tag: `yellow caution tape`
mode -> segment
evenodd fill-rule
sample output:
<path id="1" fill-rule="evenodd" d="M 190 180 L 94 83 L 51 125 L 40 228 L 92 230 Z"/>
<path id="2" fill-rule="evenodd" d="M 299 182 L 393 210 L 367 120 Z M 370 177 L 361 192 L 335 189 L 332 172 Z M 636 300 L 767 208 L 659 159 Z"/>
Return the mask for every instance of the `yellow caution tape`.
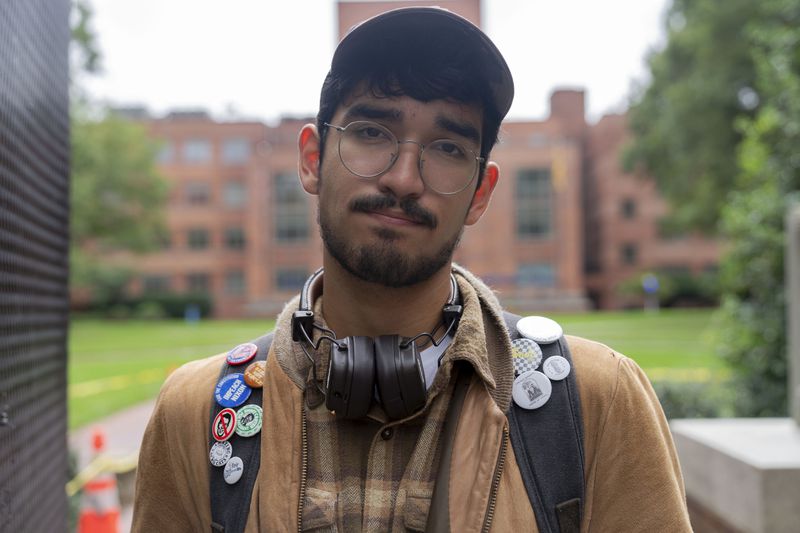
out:
<path id="1" fill-rule="evenodd" d="M 73 496 L 85 486 L 90 481 L 102 473 L 112 473 L 117 474 L 129 472 L 135 469 L 138 461 L 138 450 L 129 455 L 122 457 L 112 457 L 105 455 L 99 455 L 96 458 L 71 480 L 66 485 L 66 492 L 69 497 Z"/>

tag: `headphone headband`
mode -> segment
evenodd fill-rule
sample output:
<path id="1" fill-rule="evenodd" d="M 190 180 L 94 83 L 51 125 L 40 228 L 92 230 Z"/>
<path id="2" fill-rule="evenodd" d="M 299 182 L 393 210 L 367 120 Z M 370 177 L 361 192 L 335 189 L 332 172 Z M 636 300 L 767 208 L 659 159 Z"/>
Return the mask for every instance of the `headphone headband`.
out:
<path id="1" fill-rule="evenodd" d="M 298 342 L 305 340 L 311 342 L 314 319 L 313 306 L 313 299 L 321 294 L 324 269 L 321 267 L 306 280 L 301 291 L 299 309 L 294 312 L 292 319 L 292 335 L 293 341 Z M 459 296 L 457 282 L 452 271 L 450 275 L 451 294 L 443 309 L 443 316 L 446 323 L 457 322 L 461 315 L 462 307 L 456 303 Z"/>

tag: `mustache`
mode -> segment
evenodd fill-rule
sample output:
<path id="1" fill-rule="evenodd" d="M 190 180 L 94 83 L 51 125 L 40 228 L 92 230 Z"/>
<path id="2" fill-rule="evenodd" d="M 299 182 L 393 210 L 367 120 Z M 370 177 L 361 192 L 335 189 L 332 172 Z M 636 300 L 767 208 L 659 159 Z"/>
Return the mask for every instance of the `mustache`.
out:
<path id="1" fill-rule="evenodd" d="M 408 218 L 414 222 L 422 225 L 431 229 L 435 229 L 438 225 L 437 217 L 431 212 L 420 205 L 417 201 L 412 198 L 404 198 L 398 201 L 394 196 L 383 195 L 359 196 L 350 202 L 349 207 L 352 211 L 367 213 L 384 209 L 399 207 Z"/>

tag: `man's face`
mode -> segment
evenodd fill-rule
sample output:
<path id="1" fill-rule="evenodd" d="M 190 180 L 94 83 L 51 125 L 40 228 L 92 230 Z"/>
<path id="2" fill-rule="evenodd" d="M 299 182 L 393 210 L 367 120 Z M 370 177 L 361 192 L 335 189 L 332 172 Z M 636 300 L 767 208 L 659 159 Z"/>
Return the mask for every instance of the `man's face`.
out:
<path id="1" fill-rule="evenodd" d="M 477 182 L 477 175 L 466 189 L 454 195 L 442 195 L 425 186 L 419 171 L 420 146 L 412 143 L 400 143 L 398 159 L 388 171 L 374 178 L 360 178 L 344 167 L 338 153 L 339 131 L 328 127 L 325 149 L 319 171 L 319 207 L 318 218 L 326 251 L 347 271 L 362 280 L 392 287 L 408 286 L 424 281 L 449 264 L 465 224 L 477 221 L 468 219 Z M 377 97 L 368 93 L 360 93 L 348 99 L 337 111 L 329 123 L 344 127 L 354 121 L 371 121 L 386 127 L 400 140 L 411 140 L 426 145 L 434 140 L 446 138 L 456 141 L 480 154 L 481 111 L 478 107 L 439 100 L 425 103 L 406 97 Z"/>

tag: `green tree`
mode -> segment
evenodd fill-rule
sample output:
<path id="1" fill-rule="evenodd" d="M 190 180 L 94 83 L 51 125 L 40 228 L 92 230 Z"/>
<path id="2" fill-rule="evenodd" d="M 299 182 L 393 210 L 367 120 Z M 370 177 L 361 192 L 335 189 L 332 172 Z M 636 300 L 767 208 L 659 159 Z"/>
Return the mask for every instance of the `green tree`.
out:
<path id="1" fill-rule="evenodd" d="M 734 126 L 739 117 L 754 115 L 759 99 L 754 91 L 755 69 L 748 40 L 742 35 L 748 21 L 759 18 L 762 3 L 749 0 L 674 0 L 667 17 L 667 47 L 649 57 L 650 83 L 633 96 L 629 117 L 634 139 L 624 158 L 628 169 L 638 169 L 656 179 L 660 190 L 672 204 L 672 213 L 665 227 L 678 231 L 690 228 L 712 233 L 716 231 L 721 209 L 738 173 L 735 151 L 743 136 Z"/>
<path id="2" fill-rule="evenodd" d="M 651 173 L 675 210 L 677 226 L 720 231 L 729 246 L 721 266 L 722 307 L 718 315 L 720 336 L 719 351 L 733 369 L 737 414 L 748 416 L 778 415 L 787 412 L 787 374 L 784 269 L 784 218 L 788 204 L 800 191 L 800 84 L 800 0 L 727 0 L 675 0 L 668 17 L 668 45 L 650 58 L 652 81 L 631 106 L 631 123 L 635 139 L 626 155 L 627 163 Z"/>
<path id="3" fill-rule="evenodd" d="M 83 293 L 107 301 L 119 297 L 131 274 L 129 269 L 108 257 L 120 251 L 141 252 L 155 248 L 164 232 L 163 213 L 167 190 L 166 182 L 157 172 L 155 161 L 158 146 L 147 134 L 143 126 L 117 116 L 100 106 L 92 104 L 80 84 L 81 76 L 100 72 L 100 54 L 91 24 L 91 9 L 85 0 L 73 2 L 72 31 L 71 179 L 71 216 L 70 284 L 75 294 Z"/>
<path id="4" fill-rule="evenodd" d="M 763 15 L 748 25 L 746 37 L 752 44 L 751 52 L 756 68 L 756 90 L 762 103 L 755 117 L 739 119 L 738 130 L 743 137 L 738 153 L 739 174 L 732 194 L 723 210 L 722 228 L 731 245 L 723 265 L 722 283 L 725 294 L 720 315 L 721 339 L 720 351 L 733 367 L 738 400 L 737 413 L 746 416 L 771 416 L 785 414 L 787 406 L 787 374 L 784 253 L 784 218 L 788 205 L 800 191 L 800 59 L 800 0 L 762 0 Z"/>

